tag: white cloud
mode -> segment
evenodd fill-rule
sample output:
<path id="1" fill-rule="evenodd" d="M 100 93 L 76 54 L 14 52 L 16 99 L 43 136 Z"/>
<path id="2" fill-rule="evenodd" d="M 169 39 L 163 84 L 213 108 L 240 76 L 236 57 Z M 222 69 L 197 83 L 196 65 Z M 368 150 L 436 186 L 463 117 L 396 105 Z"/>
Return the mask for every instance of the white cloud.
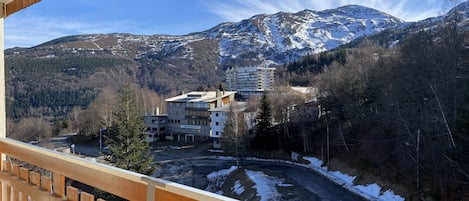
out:
<path id="1" fill-rule="evenodd" d="M 440 8 L 436 7 L 429 9 L 428 8 L 429 1 L 433 4 L 435 0 L 418 1 L 402 0 L 391 1 L 385 0 L 314 0 L 291 0 L 287 1 L 281 0 L 251 0 L 247 1 L 243 0 L 236 0 L 232 1 L 219 1 L 208 5 L 211 12 L 221 17 L 227 21 L 239 21 L 253 16 L 254 15 L 262 13 L 272 14 L 280 11 L 289 12 L 297 12 L 304 9 L 316 10 L 317 11 L 335 8 L 345 5 L 351 4 L 355 4 L 370 7 L 390 14 L 407 21 L 415 21 L 438 15 Z"/>
<path id="2" fill-rule="evenodd" d="M 149 20 L 148 18 L 134 21 L 130 18 L 123 20 L 117 20 L 112 17 L 110 22 L 100 18 L 95 18 L 91 21 L 72 20 L 59 17 L 47 17 L 43 15 L 34 15 L 27 12 L 20 12 L 5 19 L 5 47 L 8 48 L 16 46 L 27 47 L 33 46 L 63 36 L 75 34 L 105 33 L 118 32 L 127 32 L 137 34 L 151 34 L 164 32 L 166 33 L 170 30 L 178 29 L 176 23 L 171 24 L 172 20 L 163 20 L 162 23 Z M 319 10 L 330 9 L 349 4 L 356 4 L 377 9 L 408 21 L 414 21 L 441 14 L 439 2 L 441 6 L 443 0 L 398 0 L 394 1 L 384 0 L 225 0 L 221 1 L 217 0 L 200 0 L 206 7 L 210 13 L 217 15 L 221 18 L 220 23 L 226 21 L 238 21 L 249 18 L 255 15 L 264 13 L 271 14 L 281 11 L 288 12 L 297 12 L 304 9 Z M 189 30 L 192 32 L 204 30 Z M 460 0 L 445 0 L 448 1 L 462 1 Z"/>

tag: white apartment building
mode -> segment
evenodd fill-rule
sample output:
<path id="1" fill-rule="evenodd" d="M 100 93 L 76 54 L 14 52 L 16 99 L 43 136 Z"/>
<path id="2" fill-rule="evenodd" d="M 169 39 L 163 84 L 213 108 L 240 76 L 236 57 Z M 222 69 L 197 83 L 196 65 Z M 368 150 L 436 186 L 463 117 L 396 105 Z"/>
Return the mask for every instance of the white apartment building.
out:
<path id="1" fill-rule="evenodd" d="M 201 91 L 196 91 L 177 96 L 172 98 L 166 99 L 167 108 L 168 128 L 169 139 L 185 142 L 205 141 L 209 140 L 211 131 L 210 114 L 211 109 L 222 107 L 234 101 L 235 92 L 231 91 L 209 91 L 205 92 Z"/>
<path id="2" fill-rule="evenodd" d="M 275 68 L 259 67 L 236 67 L 226 70 L 226 81 L 229 91 L 236 91 L 240 94 L 244 96 L 257 95 L 264 93 L 266 91 L 272 91 L 274 86 L 275 74 Z"/>
<path id="3" fill-rule="evenodd" d="M 246 131 L 254 129 L 254 125 L 255 113 L 254 111 L 248 111 L 248 106 L 247 102 L 233 102 L 222 107 L 216 108 L 210 110 L 211 114 L 211 125 L 212 131 L 210 136 L 213 142 L 213 148 L 218 149 L 222 148 L 221 140 L 220 140 L 223 136 L 223 131 L 228 117 L 228 113 L 231 111 L 236 114 L 239 122 L 243 122 L 242 125 L 238 125 L 239 130 L 242 131 L 242 130 Z M 242 133 L 239 134 L 242 135 Z"/>

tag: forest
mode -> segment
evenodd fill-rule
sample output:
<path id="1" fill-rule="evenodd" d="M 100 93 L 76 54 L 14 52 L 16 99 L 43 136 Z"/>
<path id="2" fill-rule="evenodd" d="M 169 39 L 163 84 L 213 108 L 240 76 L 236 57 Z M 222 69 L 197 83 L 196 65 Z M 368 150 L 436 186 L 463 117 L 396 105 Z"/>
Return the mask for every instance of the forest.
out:
<path id="1" fill-rule="evenodd" d="M 468 196 L 469 172 L 469 84 L 469 37 L 467 29 L 460 25 L 456 19 L 449 23 L 427 30 L 422 30 L 410 35 L 393 48 L 385 48 L 365 38 L 358 46 L 312 56 L 285 66 L 287 70 L 283 73 L 286 83 L 290 77 L 294 84 L 301 80 L 319 88 L 320 94 L 317 103 L 320 107 L 320 117 L 317 122 L 310 124 L 299 124 L 309 119 L 298 119 L 290 123 L 289 133 L 297 133 L 289 136 L 278 133 L 284 138 L 283 142 L 295 142 L 295 138 L 303 138 L 287 148 L 304 152 L 305 141 L 312 145 L 307 151 L 323 158 L 330 166 L 339 168 L 345 164 L 363 173 L 359 177 L 361 181 L 371 180 L 370 173 L 381 181 L 383 186 L 388 186 L 410 200 L 463 200 Z M 301 71 L 313 73 L 305 78 Z"/>
<path id="2" fill-rule="evenodd" d="M 7 96 L 12 97 L 7 102 L 7 116 L 15 120 L 40 115 L 55 117 L 66 116 L 74 106 L 86 107 L 90 104 L 97 94 L 99 90 L 97 89 L 86 80 L 97 71 L 101 71 L 118 67 L 124 65 L 130 64 L 130 61 L 125 59 L 108 57 L 88 57 L 79 56 L 57 57 L 52 54 L 45 57 L 32 58 L 14 57 L 7 57 L 5 63 L 8 68 L 6 72 L 7 86 Z M 33 111 L 35 108 L 45 108 L 40 112 Z"/>

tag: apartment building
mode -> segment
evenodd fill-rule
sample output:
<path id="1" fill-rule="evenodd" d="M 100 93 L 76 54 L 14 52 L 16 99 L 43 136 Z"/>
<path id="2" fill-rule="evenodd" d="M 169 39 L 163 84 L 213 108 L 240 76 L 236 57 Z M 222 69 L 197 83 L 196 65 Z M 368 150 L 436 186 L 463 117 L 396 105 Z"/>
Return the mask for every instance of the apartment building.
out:
<path id="1" fill-rule="evenodd" d="M 239 135 L 246 135 L 248 131 L 254 129 L 255 125 L 255 116 L 256 114 L 254 110 L 249 110 L 248 102 L 232 102 L 232 103 L 225 105 L 222 107 L 215 108 L 210 110 L 211 114 L 211 128 L 212 126 L 211 138 L 213 143 L 212 147 L 216 149 L 222 148 L 221 139 L 223 136 L 224 127 L 230 112 L 233 112 L 238 122 L 238 129 Z"/>
<path id="2" fill-rule="evenodd" d="M 168 139 L 175 140 L 183 142 L 209 141 L 211 132 L 210 115 L 210 110 L 215 108 L 222 107 L 234 101 L 235 93 L 234 91 L 210 91 L 206 92 L 200 91 L 189 92 L 172 98 L 166 99 L 168 123 Z"/>
<path id="3" fill-rule="evenodd" d="M 167 132 L 167 128 L 168 118 L 166 114 L 160 114 L 156 113 L 158 114 L 148 115 L 144 116 L 144 124 L 147 129 L 144 133 L 146 137 L 146 141 L 149 142 L 154 142 L 160 140 L 165 137 L 165 136 Z"/>
<path id="4" fill-rule="evenodd" d="M 259 67 L 235 67 L 226 70 L 226 81 L 228 90 L 232 91 L 236 91 L 241 95 L 247 97 L 251 95 L 259 95 L 267 91 L 272 91 L 274 86 L 275 74 L 275 68 Z"/>

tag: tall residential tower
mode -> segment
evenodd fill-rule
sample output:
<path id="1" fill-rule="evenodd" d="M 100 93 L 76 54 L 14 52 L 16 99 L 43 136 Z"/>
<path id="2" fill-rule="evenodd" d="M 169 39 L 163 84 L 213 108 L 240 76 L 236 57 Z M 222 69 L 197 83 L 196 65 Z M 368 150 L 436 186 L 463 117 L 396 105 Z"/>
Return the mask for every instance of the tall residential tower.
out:
<path id="1" fill-rule="evenodd" d="M 234 67 L 226 71 L 226 81 L 229 91 L 236 91 L 240 94 L 244 96 L 248 96 L 257 94 L 261 94 L 267 91 L 272 91 L 274 86 L 275 74 L 275 68 L 259 67 Z"/>

